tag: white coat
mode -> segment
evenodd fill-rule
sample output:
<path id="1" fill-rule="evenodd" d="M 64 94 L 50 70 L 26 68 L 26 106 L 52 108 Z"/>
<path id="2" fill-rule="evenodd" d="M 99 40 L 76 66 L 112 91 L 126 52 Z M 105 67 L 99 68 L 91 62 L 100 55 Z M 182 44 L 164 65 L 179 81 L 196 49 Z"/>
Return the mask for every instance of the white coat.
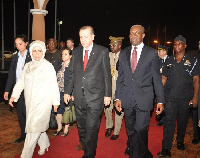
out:
<path id="1" fill-rule="evenodd" d="M 13 90 L 13 92 L 11 96 L 15 98 L 16 102 L 19 98 L 21 93 L 24 89 L 25 102 L 26 106 L 26 133 L 38 133 L 43 132 L 47 130 L 49 126 L 50 114 L 52 107 L 52 105 L 59 105 L 60 103 L 60 95 L 55 70 L 52 64 L 45 59 L 33 70 L 31 70 L 32 65 L 34 61 L 29 62 L 25 65 L 21 76 L 17 82 Z"/>

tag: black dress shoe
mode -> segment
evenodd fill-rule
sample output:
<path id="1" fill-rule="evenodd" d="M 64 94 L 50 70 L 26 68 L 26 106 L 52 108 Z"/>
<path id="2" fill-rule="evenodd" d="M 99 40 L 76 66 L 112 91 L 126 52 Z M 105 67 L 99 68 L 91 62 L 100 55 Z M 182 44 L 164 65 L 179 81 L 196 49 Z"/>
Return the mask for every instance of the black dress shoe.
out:
<path id="1" fill-rule="evenodd" d="M 180 150 L 185 150 L 185 147 L 183 143 L 177 143 L 177 149 Z"/>
<path id="2" fill-rule="evenodd" d="M 120 136 L 118 135 L 117 135 L 113 134 L 110 138 L 110 140 L 115 140 Z"/>
<path id="3" fill-rule="evenodd" d="M 125 151 L 125 155 L 130 155 L 130 148 L 128 146 Z"/>
<path id="4" fill-rule="evenodd" d="M 114 127 L 106 129 L 105 137 L 109 137 L 112 133 L 112 132 L 114 129 Z"/>
<path id="5" fill-rule="evenodd" d="M 63 133 L 63 129 L 59 130 L 61 131 L 56 131 L 54 134 L 54 136 L 58 136 L 62 131 Z"/>
<path id="6" fill-rule="evenodd" d="M 157 154 L 158 157 L 162 157 L 169 158 L 171 157 L 171 153 L 170 150 L 166 149 L 162 149 L 162 151 Z"/>
<path id="7" fill-rule="evenodd" d="M 194 138 L 192 141 L 192 144 L 197 145 L 199 143 L 199 139 Z"/>
<path id="8" fill-rule="evenodd" d="M 20 143 L 24 141 L 26 139 L 24 138 L 20 138 L 22 137 L 18 138 L 19 139 L 15 140 L 15 143 Z"/>
<path id="9" fill-rule="evenodd" d="M 158 126 L 162 126 L 164 124 L 160 122 L 156 125 Z"/>

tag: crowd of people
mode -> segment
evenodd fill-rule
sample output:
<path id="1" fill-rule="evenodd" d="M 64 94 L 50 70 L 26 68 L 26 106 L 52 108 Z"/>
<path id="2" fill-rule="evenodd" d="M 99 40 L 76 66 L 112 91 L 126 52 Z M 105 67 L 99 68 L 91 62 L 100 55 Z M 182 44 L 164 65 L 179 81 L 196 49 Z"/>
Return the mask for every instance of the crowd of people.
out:
<path id="1" fill-rule="evenodd" d="M 126 127 L 128 135 L 127 146 L 125 153 L 131 158 L 152 158 L 153 156 L 148 147 L 148 129 L 150 118 L 150 112 L 155 109 L 155 113 L 159 116 L 159 121 L 158 126 L 163 126 L 163 138 L 161 150 L 157 155 L 160 157 L 171 157 L 171 150 L 174 133 L 177 121 L 177 150 L 185 150 L 184 140 L 188 118 L 191 112 L 193 116 L 194 138 L 191 143 L 196 144 L 200 143 L 200 107 L 198 110 L 199 95 L 200 55 L 194 56 L 187 54 L 185 50 L 187 46 L 186 40 L 182 35 L 178 35 L 174 40 L 173 46 L 175 55 L 168 56 L 168 47 L 159 45 L 157 50 L 147 46 L 143 42 L 145 35 L 145 28 L 141 25 L 133 25 L 130 29 L 129 35 L 131 46 L 122 49 L 122 41 L 125 37 L 109 37 L 110 41 L 110 48 L 111 52 L 105 47 L 98 45 L 93 42 L 95 36 L 93 27 L 89 26 L 84 26 L 79 29 L 80 45 L 74 48 L 74 39 L 68 38 L 66 42 L 62 41 L 58 45 L 56 39 L 52 38 L 49 39 L 47 45 L 42 41 L 36 40 L 31 43 L 28 50 L 28 41 L 25 35 L 20 35 L 15 38 L 16 47 L 18 51 L 13 54 L 4 95 L 4 100 L 9 100 L 9 104 L 13 107 L 15 102 L 17 102 L 17 108 L 21 131 L 21 136 L 14 143 L 20 143 L 25 140 L 21 158 L 31 158 L 34 152 L 37 143 L 40 148 L 37 154 L 42 155 L 48 150 L 50 143 L 46 131 L 49 127 L 50 114 L 52 109 L 54 110 L 58 127 L 54 135 L 65 137 L 69 134 L 68 126 L 76 121 L 79 134 L 79 141 L 76 150 L 84 150 L 84 154 L 82 158 L 95 158 L 96 152 L 101 114 L 105 111 L 106 127 L 105 137 L 109 137 L 112 141 L 119 138 L 123 117 L 125 117 Z M 112 119 L 113 109 L 115 109 L 115 124 Z M 75 116 L 69 116 L 68 111 L 75 111 Z"/>

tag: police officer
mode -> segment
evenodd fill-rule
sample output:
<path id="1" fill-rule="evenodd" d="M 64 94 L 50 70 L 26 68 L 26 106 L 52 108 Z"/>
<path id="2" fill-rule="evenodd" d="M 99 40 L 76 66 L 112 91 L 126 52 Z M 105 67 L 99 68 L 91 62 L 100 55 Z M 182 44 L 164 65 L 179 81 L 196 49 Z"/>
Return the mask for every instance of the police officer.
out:
<path id="1" fill-rule="evenodd" d="M 156 154 L 161 157 L 166 156 L 171 157 L 171 153 L 170 151 L 172 144 L 177 119 L 177 138 L 176 136 L 177 144 L 177 150 L 185 150 L 185 147 L 183 143 L 187 125 L 189 113 L 189 107 L 193 102 L 193 107 L 197 107 L 198 98 L 199 82 L 199 70 L 197 66 L 198 63 L 196 58 L 189 55 L 185 53 L 185 48 L 187 47 L 186 40 L 181 34 L 174 39 L 174 50 L 176 54 L 167 58 L 162 71 L 162 76 L 163 84 L 165 87 L 165 120 L 163 133 L 164 137 L 162 143 L 162 151 Z"/>
<path id="2" fill-rule="evenodd" d="M 169 47 L 158 44 L 158 54 L 160 62 L 160 72 L 162 75 L 162 69 L 164 65 L 164 63 L 168 56 L 167 53 L 168 55 L 168 51 Z M 158 126 L 162 126 L 165 120 L 164 111 L 162 113 L 158 115 L 158 121 L 159 121 L 157 125 Z"/>
<path id="3" fill-rule="evenodd" d="M 109 52 L 110 62 L 111 67 L 112 83 L 112 99 L 111 103 L 109 107 L 105 107 L 104 109 L 106 120 L 106 131 L 105 136 L 108 137 L 110 136 L 113 130 L 114 130 L 114 132 L 112 136 L 111 135 L 110 140 L 116 140 L 119 136 L 120 131 L 121 129 L 122 121 L 124 114 L 124 112 L 119 113 L 118 111 L 115 111 L 115 127 L 114 129 L 112 115 L 113 106 L 113 102 L 115 98 L 116 82 L 118 76 L 118 72 L 116 66 L 118 61 L 119 55 L 121 49 L 122 43 L 122 39 L 124 39 L 124 37 L 113 37 L 111 36 L 109 37 L 110 41 L 110 46 L 111 52 Z"/>

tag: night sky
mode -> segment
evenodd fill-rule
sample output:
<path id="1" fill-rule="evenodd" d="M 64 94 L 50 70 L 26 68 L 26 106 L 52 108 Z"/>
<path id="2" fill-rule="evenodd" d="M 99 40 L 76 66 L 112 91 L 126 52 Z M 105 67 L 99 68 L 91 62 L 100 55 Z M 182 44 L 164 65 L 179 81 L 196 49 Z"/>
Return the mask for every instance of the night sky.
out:
<path id="1" fill-rule="evenodd" d="M 200 20 L 199 7 L 196 0 L 192 0 L 185 2 L 182 0 L 128 0 L 83 0 L 58 0 L 58 9 L 57 18 L 63 21 L 61 28 L 61 40 L 66 41 L 67 38 L 72 37 L 75 41 L 75 46 L 78 46 L 79 42 L 79 38 L 78 34 L 80 26 L 89 25 L 93 26 L 95 33 L 95 42 L 109 48 L 109 36 L 121 36 L 125 37 L 122 48 L 130 45 L 129 38 L 129 30 L 132 25 L 137 24 L 143 25 L 147 30 L 150 25 L 150 39 L 149 36 L 149 32 L 147 32 L 144 41 L 147 45 L 149 39 L 149 45 L 155 48 L 155 44 L 152 41 L 156 39 L 157 33 L 157 27 L 159 30 L 159 38 L 160 44 L 164 45 L 164 28 L 166 25 L 167 37 L 166 35 L 167 41 L 172 41 L 177 35 L 181 34 L 186 38 L 188 47 L 187 50 L 197 50 L 198 46 L 197 44 L 200 39 Z M 13 48 L 14 31 L 13 30 L 13 0 L 4 0 L 4 11 L 5 43 L 5 49 Z M 28 0 L 16 0 L 16 16 L 17 34 L 28 34 Z M 55 7 L 55 0 L 49 0 L 46 10 L 49 12 L 45 17 L 46 31 L 46 39 L 54 37 Z M 31 39 L 32 16 L 31 14 L 30 35 Z M 33 2 L 31 1 L 31 9 L 33 9 Z M 57 26 L 57 37 L 58 35 L 58 24 Z"/>

